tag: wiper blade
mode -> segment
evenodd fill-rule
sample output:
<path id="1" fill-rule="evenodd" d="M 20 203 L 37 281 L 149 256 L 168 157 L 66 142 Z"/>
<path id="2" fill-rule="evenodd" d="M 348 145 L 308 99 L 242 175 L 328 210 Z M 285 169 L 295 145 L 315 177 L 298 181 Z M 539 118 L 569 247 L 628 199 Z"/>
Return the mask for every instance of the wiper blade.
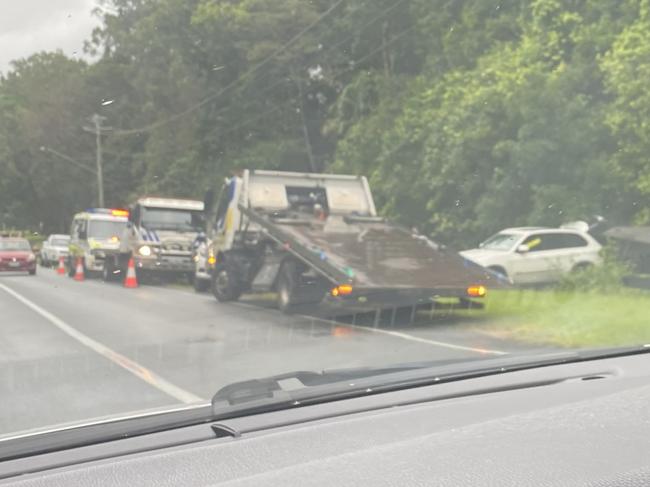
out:
<path id="1" fill-rule="evenodd" d="M 369 377 L 410 370 L 419 369 L 426 366 L 414 363 L 406 365 L 400 365 L 377 368 L 369 367 L 365 368 L 341 369 L 320 372 L 308 371 L 296 371 L 264 378 L 237 382 L 223 387 L 212 398 L 212 407 L 217 407 L 229 405 L 236 405 L 252 401 L 267 399 L 291 399 L 291 392 L 302 388 L 318 386 L 356 379 Z"/>
<path id="2" fill-rule="evenodd" d="M 215 419 L 221 419 L 271 410 L 275 410 L 358 396 L 363 394 L 387 392 L 395 390 L 449 382 L 542 367 L 646 353 L 650 353 L 650 345 L 570 351 L 554 351 L 534 354 L 516 355 L 494 358 L 481 357 L 402 364 L 387 367 L 328 370 L 322 372 L 298 371 L 230 384 L 219 390 L 212 399 L 212 408 Z"/>

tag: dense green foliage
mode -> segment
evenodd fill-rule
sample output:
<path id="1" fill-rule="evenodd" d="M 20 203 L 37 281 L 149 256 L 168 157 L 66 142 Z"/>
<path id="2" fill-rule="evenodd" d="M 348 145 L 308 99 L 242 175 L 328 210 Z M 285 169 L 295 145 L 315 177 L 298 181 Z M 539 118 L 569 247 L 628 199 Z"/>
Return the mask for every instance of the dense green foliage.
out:
<path id="1" fill-rule="evenodd" d="M 101 113 L 113 130 L 104 137 L 107 203 L 121 206 L 140 193 L 200 197 L 206 189 L 239 167 L 360 173 L 369 176 L 379 208 L 385 214 L 459 247 L 468 247 L 497 229 L 512 225 L 551 225 L 597 213 L 618 221 L 650 222 L 650 61 L 650 8 L 647 0 L 310 0 L 103 0 L 102 25 L 86 44 L 95 61 L 89 64 L 46 52 L 16 62 L 0 81 L 0 224 L 36 227 L 41 221 L 46 230 L 62 230 L 74 210 L 92 205 L 95 193 L 93 176 L 39 148 L 50 147 L 92 166 L 95 138 L 81 129 L 91 114 Z"/>

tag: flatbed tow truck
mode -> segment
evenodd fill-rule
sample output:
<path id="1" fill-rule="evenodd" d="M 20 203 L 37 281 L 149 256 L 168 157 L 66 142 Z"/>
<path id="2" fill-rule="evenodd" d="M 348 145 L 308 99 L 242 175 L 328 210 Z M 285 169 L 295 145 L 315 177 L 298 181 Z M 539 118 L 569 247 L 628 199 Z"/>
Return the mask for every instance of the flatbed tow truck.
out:
<path id="1" fill-rule="evenodd" d="M 498 276 L 409 229 L 393 224 L 378 216 L 366 178 L 361 176 L 245 170 L 242 175 L 228 179 L 221 190 L 215 210 L 206 215 L 213 222 L 208 249 L 209 273 L 213 295 L 220 301 L 235 301 L 245 292 L 276 292 L 278 308 L 289 313 L 304 304 L 317 305 L 330 311 L 357 312 L 383 308 L 433 303 L 444 298 L 457 300 L 459 307 L 480 307 L 488 286 L 500 287 L 504 284 Z"/>

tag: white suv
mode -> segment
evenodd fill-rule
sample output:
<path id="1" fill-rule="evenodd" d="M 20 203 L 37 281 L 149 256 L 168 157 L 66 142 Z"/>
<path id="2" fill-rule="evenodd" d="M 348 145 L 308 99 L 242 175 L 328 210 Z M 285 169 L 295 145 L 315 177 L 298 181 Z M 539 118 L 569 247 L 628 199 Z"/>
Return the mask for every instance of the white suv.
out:
<path id="1" fill-rule="evenodd" d="M 459 252 L 463 257 L 507 277 L 515 284 L 532 284 L 556 282 L 565 274 L 586 267 L 599 264 L 601 260 L 600 255 L 601 246 L 588 232 L 567 228 L 522 227 L 505 229 L 480 244 L 478 248 Z"/>

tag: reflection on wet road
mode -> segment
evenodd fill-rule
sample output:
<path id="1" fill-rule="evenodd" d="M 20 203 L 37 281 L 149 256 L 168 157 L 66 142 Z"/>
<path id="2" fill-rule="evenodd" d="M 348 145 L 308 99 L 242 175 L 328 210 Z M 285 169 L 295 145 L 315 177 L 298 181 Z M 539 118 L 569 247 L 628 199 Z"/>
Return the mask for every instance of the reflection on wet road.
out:
<path id="1" fill-rule="evenodd" d="M 358 316 L 340 322 L 301 315 L 285 316 L 260 300 L 228 304 L 218 303 L 209 295 L 178 289 L 150 286 L 133 290 L 97 281 L 76 282 L 44 268 L 37 277 L 7 275 L 0 277 L 0 317 L 0 434 L 60 423 L 197 401 L 208 401 L 219 388 L 232 382 L 296 370 L 315 370 L 382 365 L 415 361 L 499 355 L 516 351 L 520 345 L 497 340 L 480 332 L 475 324 L 456 318 L 436 318 L 420 311 L 412 324 L 410 313 L 402 310 L 387 316 Z"/>

